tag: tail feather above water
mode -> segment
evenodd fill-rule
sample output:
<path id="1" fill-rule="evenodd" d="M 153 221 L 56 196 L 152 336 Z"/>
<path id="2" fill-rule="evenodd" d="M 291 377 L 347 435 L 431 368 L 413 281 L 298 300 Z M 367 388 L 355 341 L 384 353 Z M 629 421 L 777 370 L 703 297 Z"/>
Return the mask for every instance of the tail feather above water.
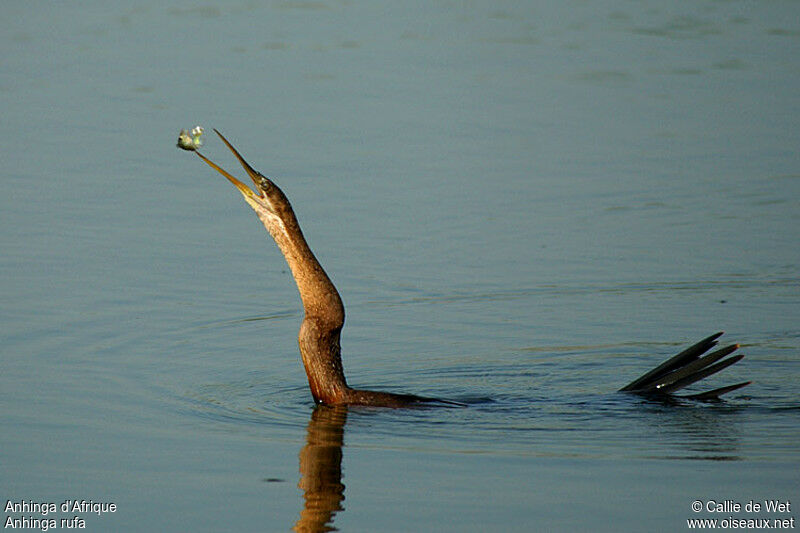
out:
<path id="1" fill-rule="evenodd" d="M 741 360 L 744 356 L 740 354 L 728 357 L 740 347 L 737 343 L 704 355 L 708 350 L 717 345 L 717 340 L 724 332 L 719 332 L 704 339 L 671 358 L 619 390 L 641 394 L 670 394 L 716 373 Z M 748 385 L 748 381 L 688 396 L 687 398 L 702 400 L 718 399 L 721 395 Z"/>

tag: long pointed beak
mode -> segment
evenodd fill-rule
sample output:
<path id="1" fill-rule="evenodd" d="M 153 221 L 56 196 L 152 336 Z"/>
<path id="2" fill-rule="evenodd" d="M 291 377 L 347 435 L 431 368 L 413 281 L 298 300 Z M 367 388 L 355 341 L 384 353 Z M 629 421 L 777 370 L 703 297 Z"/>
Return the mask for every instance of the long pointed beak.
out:
<path id="1" fill-rule="evenodd" d="M 256 191 L 260 190 L 259 187 L 260 180 L 263 176 L 259 172 L 252 168 L 249 164 L 239 153 L 233 146 L 219 131 L 214 128 L 215 132 L 232 152 L 238 160 L 243 168 L 256 186 Z"/>
<path id="2" fill-rule="evenodd" d="M 246 199 L 253 199 L 263 197 L 260 192 L 255 192 L 249 187 L 212 161 L 202 155 L 199 151 L 194 151 L 198 156 L 212 168 L 220 173 L 227 179 L 244 195 Z M 214 129 L 217 134 L 233 153 L 249 176 L 256 186 L 256 191 L 261 191 L 258 187 L 258 178 L 262 176 L 250 166 L 232 145 L 218 130 Z"/>
<path id="3" fill-rule="evenodd" d="M 204 156 L 199 151 L 195 151 L 196 154 L 211 167 L 228 179 L 246 198 L 254 199 L 258 197 L 249 187 L 213 162 Z"/>

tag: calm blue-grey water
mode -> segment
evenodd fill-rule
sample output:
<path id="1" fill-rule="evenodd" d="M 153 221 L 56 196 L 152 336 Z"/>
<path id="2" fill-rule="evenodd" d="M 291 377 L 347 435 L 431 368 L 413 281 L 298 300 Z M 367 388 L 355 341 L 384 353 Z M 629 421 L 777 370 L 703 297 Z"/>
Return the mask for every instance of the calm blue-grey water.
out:
<path id="1" fill-rule="evenodd" d="M 0 499 L 4 505 L 89 500 L 117 505 L 114 513 L 5 511 L 2 520 L 80 518 L 90 531 L 313 531 L 332 526 L 345 531 L 683 531 L 688 517 L 794 519 L 797 512 L 692 512 L 692 502 L 782 500 L 800 506 L 800 230 L 800 6 L 795 2 L 372 2 L 299 0 L 264 2 L 154 2 L 5 2 L 0 40 L 0 163 Z M 255 167 L 273 178 L 291 199 L 311 246 L 339 288 L 348 310 L 343 342 L 344 365 L 352 385 L 453 398 L 470 405 L 462 409 L 314 411 L 295 343 L 302 307 L 282 256 L 236 191 L 195 157 L 174 147 L 179 129 L 197 124 L 220 129 Z M 708 385 L 754 381 L 722 403 L 663 405 L 614 391 L 684 346 L 721 329 L 747 356 Z M 211 133 L 203 152 L 239 176 L 236 162 Z"/>

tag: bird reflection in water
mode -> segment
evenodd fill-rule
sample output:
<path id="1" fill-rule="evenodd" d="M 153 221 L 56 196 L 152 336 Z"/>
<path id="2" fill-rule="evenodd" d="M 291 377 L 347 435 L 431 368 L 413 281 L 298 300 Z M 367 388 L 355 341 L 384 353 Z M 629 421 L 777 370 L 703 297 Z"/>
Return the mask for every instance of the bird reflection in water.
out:
<path id="1" fill-rule="evenodd" d="M 298 486 L 304 493 L 304 507 L 300 513 L 300 517 L 292 530 L 299 532 L 313 532 L 336 531 L 332 524 L 336 513 L 344 509 L 343 505 L 345 485 L 341 482 L 342 474 L 342 451 L 344 431 L 347 415 L 347 407 L 342 405 L 336 406 L 318 405 L 313 411 L 307 429 L 307 441 L 299 454 L 299 468 L 301 476 Z"/>

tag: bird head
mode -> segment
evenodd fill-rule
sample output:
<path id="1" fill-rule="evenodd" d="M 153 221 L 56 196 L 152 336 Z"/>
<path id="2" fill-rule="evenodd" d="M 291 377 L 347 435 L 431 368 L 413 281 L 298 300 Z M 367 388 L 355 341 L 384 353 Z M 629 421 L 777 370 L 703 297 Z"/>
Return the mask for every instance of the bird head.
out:
<path id="1" fill-rule="evenodd" d="M 233 146 L 218 130 L 213 129 L 238 160 L 254 184 L 255 190 L 251 188 L 196 150 L 194 151 L 201 159 L 231 182 L 240 192 L 246 201 L 266 224 L 281 223 L 281 207 L 284 203 L 288 203 L 284 194 L 273 182 L 251 167 Z"/>

